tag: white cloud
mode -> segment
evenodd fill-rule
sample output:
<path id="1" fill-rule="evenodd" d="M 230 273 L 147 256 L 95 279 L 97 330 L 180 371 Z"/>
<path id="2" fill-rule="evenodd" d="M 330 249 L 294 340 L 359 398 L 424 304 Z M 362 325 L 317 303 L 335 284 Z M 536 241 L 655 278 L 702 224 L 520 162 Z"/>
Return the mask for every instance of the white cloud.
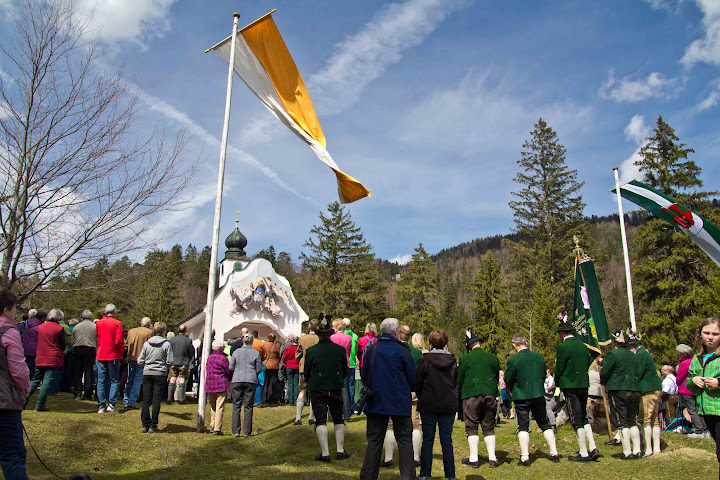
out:
<path id="1" fill-rule="evenodd" d="M 629 75 L 619 80 L 615 78 L 615 72 L 612 68 L 609 73 L 608 81 L 597 91 L 602 98 L 611 99 L 617 102 L 638 102 L 651 98 L 666 99 L 673 96 L 677 87 L 677 79 L 669 79 L 657 72 L 650 73 L 646 79 L 632 79 Z"/>
<path id="2" fill-rule="evenodd" d="M 686 0 L 644 0 L 642 1 L 650 5 L 652 9 L 659 10 L 665 10 L 671 13 L 679 13 L 680 7 L 684 2 Z"/>
<path id="3" fill-rule="evenodd" d="M 443 20 L 455 11 L 469 4 L 468 0 L 408 0 L 404 2 L 389 4 L 376 14 L 372 20 L 366 24 L 362 30 L 350 36 L 338 46 L 336 52 L 330 57 L 322 70 L 309 78 L 310 91 L 316 99 L 315 103 L 319 113 L 332 114 L 344 111 L 358 101 L 362 93 L 369 83 L 381 76 L 386 69 L 400 60 L 404 51 L 421 44 L 427 36 L 433 32 Z"/>
<path id="4" fill-rule="evenodd" d="M 177 0 L 78 0 L 78 11 L 81 16 L 89 20 L 91 29 L 97 29 L 105 41 L 109 42 L 122 41 L 130 41 L 136 43 L 145 48 L 145 42 L 156 37 L 162 37 L 170 29 L 170 9 Z"/>
<path id="5" fill-rule="evenodd" d="M 709 83 L 710 89 L 710 93 L 697 106 L 697 110 L 702 111 L 707 110 L 717 105 L 720 101 L 720 78 L 719 78 Z"/>
<path id="6" fill-rule="evenodd" d="M 645 124 L 645 118 L 641 115 L 634 115 L 624 130 L 627 140 L 635 143 L 637 147 L 635 151 L 630 157 L 623 161 L 619 168 L 620 183 L 626 183 L 632 180 L 642 180 L 643 176 L 635 162 L 641 159 L 640 150 L 647 142 L 646 138 L 651 134 L 652 130 L 649 126 Z"/>
<path id="7" fill-rule="evenodd" d="M 0 101 L 0 119 L 8 118 L 11 114 L 11 111 L 9 105 L 5 102 L 1 100 Z"/>
<path id="8" fill-rule="evenodd" d="M 640 144 L 644 142 L 646 137 L 650 136 L 651 130 L 645 123 L 644 115 L 634 115 L 624 130 L 626 137 L 629 141 L 633 141 L 637 144 Z"/>
<path id="9" fill-rule="evenodd" d="M 696 40 L 689 45 L 684 55 L 680 61 L 684 66 L 689 68 L 693 66 L 697 63 L 706 63 L 720 66 L 720 1 L 716 0 L 696 0 L 696 4 L 703 14 L 703 25 L 705 32 L 704 38 Z"/>
<path id="10" fill-rule="evenodd" d="M 388 260 L 388 262 L 393 263 L 395 263 L 399 265 L 404 265 L 408 263 L 412 260 L 412 254 L 407 254 L 403 255 L 399 254 L 397 256 Z"/>
<path id="11" fill-rule="evenodd" d="M 150 109 L 175 122 L 180 126 L 187 128 L 191 134 L 211 146 L 219 148 L 221 141 L 216 137 L 192 120 L 188 115 L 162 100 L 138 89 L 139 97 Z M 238 161 L 254 168 L 281 188 L 289 192 L 302 199 L 315 204 L 315 200 L 300 193 L 286 182 L 273 170 L 265 165 L 250 154 L 240 149 L 228 144 L 227 151 L 228 155 Z"/>

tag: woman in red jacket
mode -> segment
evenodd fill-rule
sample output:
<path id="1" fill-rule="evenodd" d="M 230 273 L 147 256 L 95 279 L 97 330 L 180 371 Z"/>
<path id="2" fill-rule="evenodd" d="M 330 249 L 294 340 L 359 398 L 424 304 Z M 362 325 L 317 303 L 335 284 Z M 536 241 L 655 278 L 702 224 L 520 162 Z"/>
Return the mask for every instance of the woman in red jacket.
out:
<path id="1" fill-rule="evenodd" d="M 64 329 L 58 322 L 64 319 L 64 313 L 58 309 L 52 309 L 48 314 L 47 321 L 38 327 L 37 334 L 37 344 L 35 364 L 35 372 L 30 386 L 30 390 L 25 398 L 24 407 L 29 401 L 30 397 L 36 390 L 39 384 L 43 382 L 36 403 L 35 411 L 43 412 L 49 410 L 45 405 L 53 380 L 63 365 L 64 357 L 63 353 L 66 347 L 66 334 Z"/>

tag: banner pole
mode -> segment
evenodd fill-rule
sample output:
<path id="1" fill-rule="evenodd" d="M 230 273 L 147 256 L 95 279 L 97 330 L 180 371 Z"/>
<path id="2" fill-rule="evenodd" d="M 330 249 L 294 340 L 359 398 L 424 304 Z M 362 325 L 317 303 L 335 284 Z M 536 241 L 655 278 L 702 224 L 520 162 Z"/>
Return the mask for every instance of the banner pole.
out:
<path id="1" fill-rule="evenodd" d="M 203 340 L 202 357 L 199 382 L 198 405 L 197 432 L 202 434 L 205 430 L 205 421 L 206 401 L 205 397 L 206 377 L 206 363 L 211 351 L 211 346 L 213 339 L 213 321 L 214 299 L 216 287 L 217 261 L 218 255 L 220 223 L 226 156 L 231 105 L 235 50 L 239 13 L 235 12 L 233 22 L 231 52 L 229 66 L 224 121 L 221 144 L 214 221 L 213 238 L 212 243 L 206 308 L 205 325 Z"/>
<path id="2" fill-rule="evenodd" d="M 618 172 L 618 167 L 613 168 L 614 173 L 620 222 L 624 259 L 627 289 L 630 320 L 632 332 L 636 333 L 637 331 L 633 296 L 631 278 L 630 264 L 629 255 L 623 211 Z"/>

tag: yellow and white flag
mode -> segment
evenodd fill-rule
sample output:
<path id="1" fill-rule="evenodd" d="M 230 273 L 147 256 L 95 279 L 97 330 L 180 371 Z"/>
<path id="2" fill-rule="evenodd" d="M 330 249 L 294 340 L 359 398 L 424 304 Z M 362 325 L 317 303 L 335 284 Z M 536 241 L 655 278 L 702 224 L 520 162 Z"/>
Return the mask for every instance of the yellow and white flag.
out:
<path id="1" fill-rule="evenodd" d="M 339 197 L 342 203 L 350 203 L 370 195 L 370 191 L 360 182 L 341 171 L 326 149 L 326 141 L 304 82 L 270 14 L 238 31 L 235 48 L 234 71 L 276 117 L 292 131 L 307 143 L 319 158 L 334 171 L 337 179 Z M 227 38 L 207 51 L 214 50 L 226 61 L 230 63 L 232 37 Z"/>

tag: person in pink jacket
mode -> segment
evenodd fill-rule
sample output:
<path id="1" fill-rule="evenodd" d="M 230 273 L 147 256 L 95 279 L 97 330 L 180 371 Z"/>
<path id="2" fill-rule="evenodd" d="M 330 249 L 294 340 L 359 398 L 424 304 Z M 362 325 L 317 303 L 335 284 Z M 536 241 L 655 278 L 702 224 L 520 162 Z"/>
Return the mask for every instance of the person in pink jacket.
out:
<path id="1" fill-rule="evenodd" d="M 710 434 L 702 417 L 698 414 L 698 410 L 696 400 L 696 395 L 690 392 L 686 386 L 689 369 L 693 356 L 693 348 L 685 344 L 681 344 L 676 347 L 678 353 L 680 362 L 677 368 L 677 374 L 676 379 L 678 387 L 679 403 L 679 408 L 682 413 L 686 409 L 691 419 L 694 429 L 694 433 L 688 435 L 689 438 L 710 438 Z"/>
<path id="2" fill-rule="evenodd" d="M 358 353 L 359 365 L 362 369 L 363 363 L 363 357 L 366 347 L 370 344 L 374 343 L 377 339 L 377 328 L 375 324 L 371 322 L 366 325 L 365 331 L 365 335 L 358 340 Z"/>
<path id="3" fill-rule="evenodd" d="M 25 359 L 24 350 L 20 334 L 13 321 L 16 311 L 17 297 L 8 290 L 0 290 L 0 463 L 5 479 L 28 479 L 25 469 L 26 457 L 26 450 L 24 444 L 22 418 L 23 400 L 30 388 L 29 371 Z"/>

